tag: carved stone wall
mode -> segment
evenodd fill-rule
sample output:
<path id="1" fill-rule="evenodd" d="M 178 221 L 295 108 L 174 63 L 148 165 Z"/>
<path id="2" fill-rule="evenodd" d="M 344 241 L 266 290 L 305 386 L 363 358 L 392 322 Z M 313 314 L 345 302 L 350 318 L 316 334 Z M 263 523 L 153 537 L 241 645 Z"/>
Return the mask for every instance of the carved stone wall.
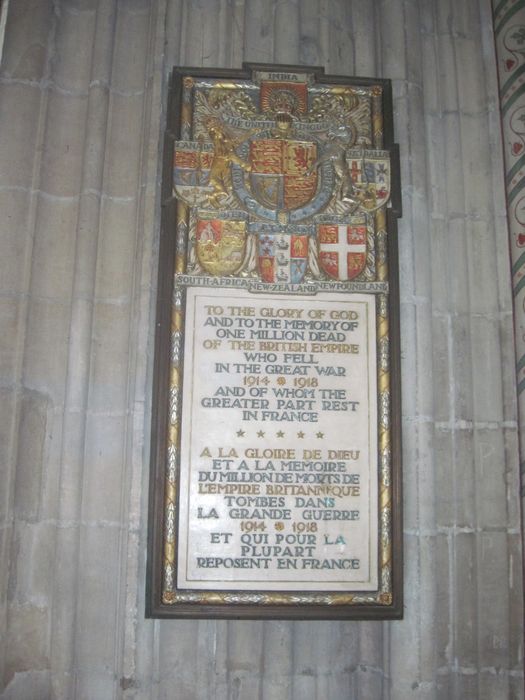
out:
<path id="1" fill-rule="evenodd" d="M 3 242 L 0 260 L 0 465 L 0 694 L 7 700 L 179 699 L 183 700 L 496 699 L 523 698 L 522 578 L 512 302 L 491 1 L 487 0 L 11 0 L 0 77 L 0 217 Z M 150 403 L 159 210 L 159 153 L 167 77 L 172 65 L 240 67 L 242 60 L 323 65 L 329 73 L 393 78 L 396 134 L 401 150 L 404 213 L 400 225 L 401 304 L 402 308 L 406 613 L 401 623 L 154 621 L 144 619 L 144 594 Z"/>

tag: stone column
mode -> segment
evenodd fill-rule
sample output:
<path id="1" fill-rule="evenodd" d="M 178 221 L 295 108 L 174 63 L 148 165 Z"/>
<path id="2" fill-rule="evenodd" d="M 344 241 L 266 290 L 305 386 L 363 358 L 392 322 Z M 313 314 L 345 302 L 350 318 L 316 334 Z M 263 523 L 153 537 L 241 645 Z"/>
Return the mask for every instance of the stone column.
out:
<path id="1" fill-rule="evenodd" d="M 507 201 L 507 213 L 510 238 L 510 253 L 512 268 L 512 283 L 514 299 L 514 314 L 519 427 L 520 439 L 520 466 L 522 490 L 525 470 L 525 4 L 519 0 L 492 0 L 499 81 L 499 88 L 505 171 L 505 185 Z"/>

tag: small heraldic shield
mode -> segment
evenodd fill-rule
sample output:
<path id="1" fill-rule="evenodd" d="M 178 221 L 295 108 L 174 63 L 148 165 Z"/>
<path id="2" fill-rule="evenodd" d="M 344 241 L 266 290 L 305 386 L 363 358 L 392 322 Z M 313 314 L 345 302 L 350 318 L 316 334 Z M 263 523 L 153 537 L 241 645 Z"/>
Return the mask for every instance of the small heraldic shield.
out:
<path id="1" fill-rule="evenodd" d="M 366 263 L 367 241 L 367 228 L 365 222 L 357 224 L 320 224 L 318 228 L 319 263 L 324 272 L 331 278 L 341 281 L 348 281 L 354 279 L 364 270 Z"/>
<path id="2" fill-rule="evenodd" d="M 308 251 L 308 235 L 263 234 L 258 237 L 258 261 L 260 273 L 263 280 L 270 283 L 280 282 L 291 283 L 297 283 L 301 282 L 306 272 Z"/>
<path id="3" fill-rule="evenodd" d="M 357 200 L 362 210 L 374 211 L 387 204 L 390 197 L 391 182 L 390 163 L 390 156 L 388 151 L 375 151 L 355 149 L 349 149 L 346 155 L 353 186 L 357 196 Z"/>
<path id="4" fill-rule="evenodd" d="M 241 266 L 244 257 L 246 242 L 246 222 L 241 220 L 217 219 L 198 219 L 196 233 L 196 249 L 197 257 L 203 269 L 213 275 L 227 275 L 235 273 Z"/>

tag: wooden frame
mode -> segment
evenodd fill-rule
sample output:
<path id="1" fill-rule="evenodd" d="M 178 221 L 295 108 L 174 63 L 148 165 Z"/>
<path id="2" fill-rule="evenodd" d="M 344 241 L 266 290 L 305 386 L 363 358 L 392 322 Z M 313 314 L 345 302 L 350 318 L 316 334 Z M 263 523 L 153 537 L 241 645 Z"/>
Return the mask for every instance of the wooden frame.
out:
<path id="1" fill-rule="evenodd" d="M 153 401 L 146 616 L 191 618 L 382 619 L 402 617 L 402 535 L 399 307 L 396 218 L 401 214 L 398 152 L 393 137 L 390 81 L 324 75 L 322 68 L 245 64 L 242 70 L 175 69 L 170 80 L 164 156 Z M 317 483 L 324 484 L 316 470 L 333 469 L 355 480 L 355 490 L 314 486 L 315 498 L 307 499 L 293 470 L 314 469 Z M 247 470 L 248 486 L 206 486 L 211 477 L 229 478 L 223 469 L 228 460 L 233 470 Z M 290 487 L 255 486 L 254 468 L 282 470 Z M 240 313 L 277 336 L 306 342 L 264 344 L 268 331 L 244 332 Z M 254 351 L 275 347 L 275 366 L 249 360 L 252 337 Z M 237 399 L 249 390 L 268 399 Z M 356 321 L 316 323 L 323 316 Z M 333 372 L 340 378 L 318 377 L 319 371 Z M 360 449 L 354 447 L 365 433 L 369 436 Z M 349 401 L 349 385 L 360 401 Z M 216 530 L 204 522 L 210 513 Z M 284 319 L 263 322 L 264 315 Z M 286 392 L 290 401 L 274 399 Z M 299 381 L 286 374 L 298 371 Z M 335 342 L 311 342 L 318 337 Z"/>

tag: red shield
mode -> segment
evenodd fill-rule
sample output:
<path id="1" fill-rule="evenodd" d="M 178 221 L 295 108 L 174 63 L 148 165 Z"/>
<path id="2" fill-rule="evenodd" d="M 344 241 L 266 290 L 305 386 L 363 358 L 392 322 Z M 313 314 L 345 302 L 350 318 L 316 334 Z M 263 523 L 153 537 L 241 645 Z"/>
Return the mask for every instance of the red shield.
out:
<path id="1" fill-rule="evenodd" d="M 319 258 L 319 264 L 329 277 L 341 281 L 351 280 L 358 276 L 364 269 L 366 264 L 367 236 L 366 226 L 361 224 L 355 225 L 321 224 L 318 228 Z"/>

